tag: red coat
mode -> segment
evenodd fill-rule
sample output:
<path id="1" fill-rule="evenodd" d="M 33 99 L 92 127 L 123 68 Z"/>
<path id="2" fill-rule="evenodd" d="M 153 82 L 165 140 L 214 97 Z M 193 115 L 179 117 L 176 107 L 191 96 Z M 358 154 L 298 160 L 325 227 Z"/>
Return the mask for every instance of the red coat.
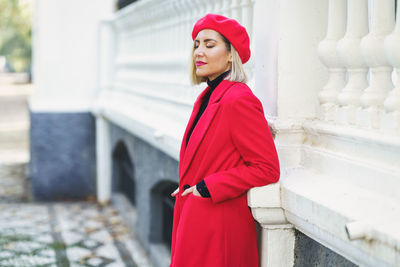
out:
<path id="1" fill-rule="evenodd" d="M 247 190 L 251 188 L 277 182 L 280 175 L 279 161 L 273 139 L 263 112 L 262 104 L 246 84 L 224 80 L 215 89 L 210 98 L 209 104 L 194 129 L 186 148 L 186 137 L 200 107 L 202 99 L 209 87 L 200 94 L 196 101 L 182 141 L 179 165 L 179 192 L 175 200 L 172 238 L 171 261 L 170 267 L 258 267 L 258 256 L 255 223 L 247 203 Z M 182 197 L 183 188 L 185 184 L 192 186 L 198 182 L 204 179 L 212 198 L 205 198 L 196 196 L 191 193 Z"/>

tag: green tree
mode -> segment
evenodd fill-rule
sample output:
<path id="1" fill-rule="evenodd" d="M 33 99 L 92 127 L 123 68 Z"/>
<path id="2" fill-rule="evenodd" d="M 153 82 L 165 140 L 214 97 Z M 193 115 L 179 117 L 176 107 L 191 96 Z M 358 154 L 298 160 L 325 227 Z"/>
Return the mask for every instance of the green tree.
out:
<path id="1" fill-rule="evenodd" d="M 14 69 L 17 71 L 27 71 L 31 64 L 32 53 L 31 36 L 31 1 L 23 0 L 25 1 L 17 0 L 0 0 L 0 55 L 5 55 Z"/>

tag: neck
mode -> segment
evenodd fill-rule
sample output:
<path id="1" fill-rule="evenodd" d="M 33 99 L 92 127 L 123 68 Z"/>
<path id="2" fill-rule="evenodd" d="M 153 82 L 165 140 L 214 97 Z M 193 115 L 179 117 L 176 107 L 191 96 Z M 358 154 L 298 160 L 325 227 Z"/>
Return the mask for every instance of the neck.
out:
<path id="1" fill-rule="evenodd" d="M 207 78 L 207 83 L 210 87 L 215 88 L 226 76 L 231 71 L 229 70 L 228 70 L 224 72 L 220 74 L 220 75 L 213 79 L 212 80 L 208 79 Z"/>
<path id="2" fill-rule="evenodd" d="M 209 77 L 208 76 L 207 81 L 211 81 L 211 82 L 213 81 L 222 75 L 229 72 L 231 70 L 229 69 L 227 70 L 226 70 L 223 72 L 219 74 L 215 75 L 211 77 Z"/>

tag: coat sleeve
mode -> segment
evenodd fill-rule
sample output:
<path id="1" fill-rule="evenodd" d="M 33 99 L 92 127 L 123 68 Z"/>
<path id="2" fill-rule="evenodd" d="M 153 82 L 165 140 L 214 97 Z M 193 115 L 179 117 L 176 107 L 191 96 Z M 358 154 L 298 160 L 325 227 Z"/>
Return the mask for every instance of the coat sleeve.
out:
<path id="1" fill-rule="evenodd" d="M 252 187 L 262 186 L 277 182 L 280 176 L 280 170 L 278 157 L 275 145 L 264 114 L 261 102 L 253 95 L 245 95 L 232 100 L 228 104 L 228 118 L 231 136 L 233 144 L 240 154 L 243 160 L 243 164 L 228 170 L 217 172 L 207 176 L 204 180 L 210 193 L 213 202 L 217 203 L 240 196 Z"/>

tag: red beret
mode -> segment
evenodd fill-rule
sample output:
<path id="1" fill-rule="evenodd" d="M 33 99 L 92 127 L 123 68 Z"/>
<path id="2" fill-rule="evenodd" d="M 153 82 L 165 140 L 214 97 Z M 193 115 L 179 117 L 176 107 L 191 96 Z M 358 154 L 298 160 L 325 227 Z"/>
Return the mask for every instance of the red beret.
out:
<path id="1" fill-rule="evenodd" d="M 237 51 L 240 57 L 243 64 L 249 60 L 251 54 L 250 49 L 250 42 L 248 34 L 245 28 L 236 21 L 236 20 L 228 18 L 224 16 L 215 14 L 207 14 L 207 15 L 198 20 L 194 26 L 192 33 L 192 39 L 194 40 L 199 32 L 204 29 L 211 29 L 216 31 L 223 35 L 234 47 Z"/>

